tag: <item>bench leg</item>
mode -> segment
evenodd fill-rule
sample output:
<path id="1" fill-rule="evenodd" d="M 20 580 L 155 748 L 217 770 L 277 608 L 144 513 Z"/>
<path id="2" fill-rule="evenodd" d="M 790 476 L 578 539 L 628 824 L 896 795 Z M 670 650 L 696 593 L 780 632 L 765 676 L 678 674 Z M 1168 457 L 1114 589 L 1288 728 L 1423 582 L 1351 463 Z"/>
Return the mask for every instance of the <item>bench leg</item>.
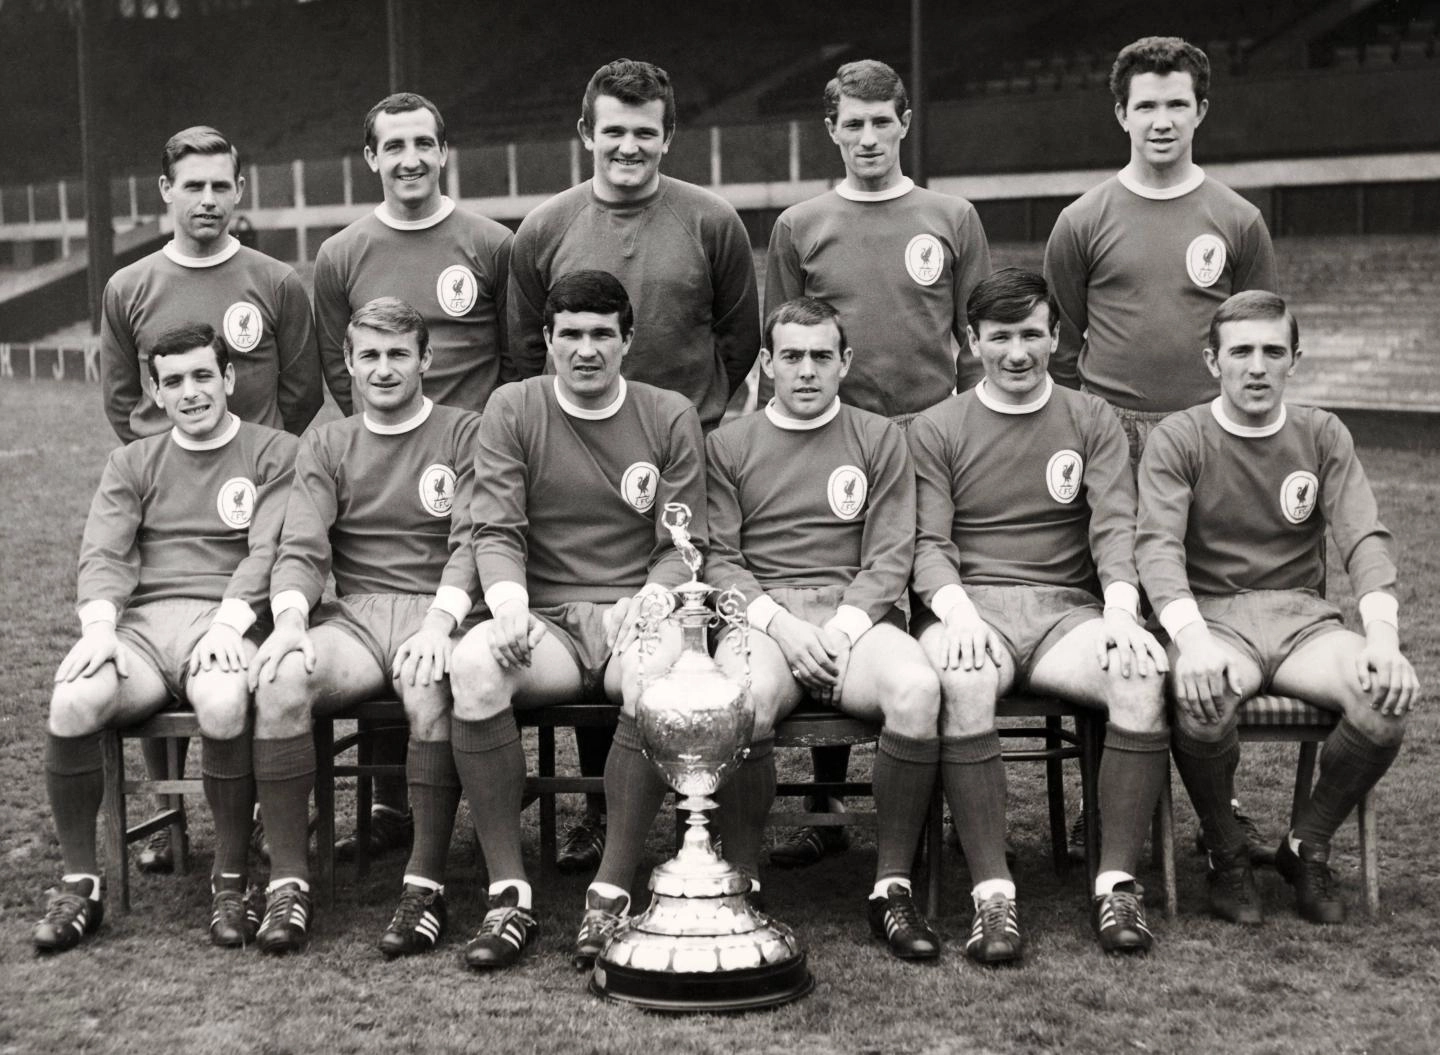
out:
<path id="1" fill-rule="evenodd" d="M 539 797 L 541 859 L 540 871 L 554 871 L 557 853 L 557 818 L 555 794 L 542 793 Z M 555 756 L 556 751 L 554 726 L 541 726 L 538 730 L 537 770 L 541 778 L 555 777 Z"/>
<path id="2" fill-rule="evenodd" d="M 1362 878 L 1367 913 L 1373 918 L 1378 917 L 1380 896 L 1379 881 L 1379 863 L 1378 826 L 1372 791 L 1361 800 L 1357 807 Z"/>
<path id="3" fill-rule="evenodd" d="M 187 873 L 189 865 L 185 834 L 185 815 L 183 795 L 174 794 L 165 796 L 167 808 L 175 813 L 170 827 L 170 842 L 175 864 L 175 875 Z M 166 765 L 166 780 L 179 780 L 184 759 L 182 751 L 188 747 L 188 738 L 167 737 L 165 741 Z"/>
<path id="4" fill-rule="evenodd" d="M 1152 835 L 1152 854 L 1161 873 L 1164 896 L 1165 914 L 1168 919 L 1175 919 L 1178 913 L 1178 893 L 1177 889 L 1173 809 L 1169 767 L 1167 763 L 1165 777 L 1157 804 Z"/>
<path id="5" fill-rule="evenodd" d="M 1066 817 L 1066 798 L 1063 775 L 1063 761 L 1054 755 L 1063 747 L 1060 727 L 1061 719 L 1057 716 L 1050 716 L 1045 719 L 1045 749 L 1050 755 L 1045 762 L 1047 793 L 1052 851 L 1052 865 L 1057 876 L 1067 874 L 1070 864 L 1068 855 Z"/>
<path id="6" fill-rule="evenodd" d="M 315 745 L 316 773 L 314 796 L 316 811 L 316 840 L 317 872 L 320 900 L 328 906 L 335 903 L 335 861 L 334 856 L 335 820 L 334 732 L 332 719 L 320 717 L 315 719 L 313 728 Z"/>
<path id="7" fill-rule="evenodd" d="M 106 851 L 105 878 L 112 904 L 118 904 L 120 912 L 128 913 L 130 909 L 126 807 L 124 786 L 125 780 L 122 743 L 117 730 L 105 729 L 101 740 L 105 787 L 103 806 Z"/>
<path id="8" fill-rule="evenodd" d="M 1104 738 L 1104 722 L 1088 713 L 1076 717 L 1077 731 L 1081 739 L 1082 808 L 1085 820 L 1085 851 L 1087 878 L 1087 898 L 1093 889 L 1100 857 L 1100 829 L 1098 781 Z"/>

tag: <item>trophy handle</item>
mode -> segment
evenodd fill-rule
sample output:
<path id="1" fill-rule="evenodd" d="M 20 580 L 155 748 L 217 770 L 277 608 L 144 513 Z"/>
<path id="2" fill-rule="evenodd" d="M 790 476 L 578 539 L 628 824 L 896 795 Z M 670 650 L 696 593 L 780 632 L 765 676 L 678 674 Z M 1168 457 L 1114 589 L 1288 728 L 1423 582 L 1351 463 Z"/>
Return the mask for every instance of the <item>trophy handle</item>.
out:
<path id="1" fill-rule="evenodd" d="M 647 683 L 647 659 L 655 653 L 660 637 L 660 627 L 667 621 L 674 610 L 676 602 L 673 594 L 667 590 L 655 590 L 642 594 L 637 601 L 640 613 L 637 623 L 637 634 L 640 659 L 638 675 L 638 691 L 643 696 Z"/>
<path id="2" fill-rule="evenodd" d="M 741 683 L 744 690 L 748 693 L 751 683 L 750 649 L 749 644 L 749 623 L 746 611 L 747 607 L 743 595 L 738 588 L 731 586 L 719 594 L 715 604 L 718 620 L 730 626 L 734 632 L 740 634 L 736 649 L 743 661 L 744 676 Z"/>

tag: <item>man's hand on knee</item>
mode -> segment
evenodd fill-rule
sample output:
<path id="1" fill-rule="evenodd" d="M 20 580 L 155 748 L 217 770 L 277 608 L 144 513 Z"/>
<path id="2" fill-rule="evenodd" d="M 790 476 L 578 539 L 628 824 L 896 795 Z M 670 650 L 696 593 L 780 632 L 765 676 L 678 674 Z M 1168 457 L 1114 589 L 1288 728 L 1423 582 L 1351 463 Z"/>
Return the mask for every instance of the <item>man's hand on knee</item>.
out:
<path id="1" fill-rule="evenodd" d="M 81 637 L 69 651 L 57 670 L 54 679 L 55 683 L 72 682 L 79 678 L 91 677 L 102 668 L 105 663 L 113 660 L 119 677 L 126 678 L 129 674 L 127 661 L 124 653 L 120 650 L 114 624 L 104 621 L 98 621 L 85 626 Z"/>
<path id="2" fill-rule="evenodd" d="M 1202 724 L 1217 724 L 1221 719 L 1222 710 L 1221 701 L 1227 689 L 1237 697 L 1242 694 L 1242 687 L 1231 656 L 1215 639 L 1203 621 L 1196 621 L 1183 628 L 1177 637 L 1179 652 L 1174 669 L 1174 692 L 1177 703 L 1190 718 Z"/>
<path id="3" fill-rule="evenodd" d="M 547 632 L 544 622 L 535 617 L 524 601 L 514 600 L 500 605 L 492 614 L 493 618 L 487 630 L 489 646 L 497 664 L 502 670 L 513 671 L 530 666 L 532 651 Z"/>
<path id="4" fill-rule="evenodd" d="M 1127 612 L 1117 608 L 1107 608 L 1102 621 L 1103 635 L 1097 646 L 1099 663 L 1102 669 L 1111 670 L 1111 663 L 1118 663 L 1118 671 L 1122 677 L 1129 678 L 1134 672 L 1145 678 L 1157 672 L 1163 673 L 1169 670 L 1169 662 L 1164 649 L 1155 638 Z"/>
<path id="5" fill-rule="evenodd" d="M 795 679 L 809 691 L 827 700 L 840 685 L 849 656 L 849 641 L 841 632 L 822 629 L 783 610 L 774 615 L 765 631 L 779 646 Z"/>
<path id="6" fill-rule="evenodd" d="M 245 672 L 247 668 L 243 635 L 227 624 L 215 622 L 192 650 L 188 663 L 189 676 L 194 677 L 202 670 L 218 669 L 223 672 Z"/>
<path id="7" fill-rule="evenodd" d="M 1396 628 L 1382 622 L 1372 622 L 1366 629 L 1366 643 L 1356 659 L 1356 671 L 1360 686 L 1369 696 L 1371 707 L 1386 717 L 1401 717 L 1413 707 L 1419 692 L 1418 678 L 1411 664 L 1400 651 Z"/>
<path id="8" fill-rule="evenodd" d="M 978 670 L 984 665 L 987 655 L 998 668 L 1002 662 L 1003 645 L 997 633 L 983 621 L 973 606 L 957 604 L 947 613 L 943 626 L 941 665 L 943 670 Z"/>
<path id="9" fill-rule="evenodd" d="M 602 623 L 605 631 L 607 644 L 614 655 L 621 655 L 639 636 L 639 623 L 646 613 L 648 597 L 669 596 L 669 590 L 657 583 L 647 583 L 632 597 L 620 599 L 602 615 Z"/>
<path id="10" fill-rule="evenodd" d="M 390 675 L 397 681 L 414 686 L 426 686 L 444 679 L 449 675 L 453 645 L 452 637 L 456 624 L 452 615 L 438 608 L 431 608 L 427 613 L 420 629 L 401 644 L 394 658 Z"/>
<path id="11" fill-rule="evenodd" d="M 248 669 L 248 685 L 253 692 L 262 681 L 273 682 L 283 659 L 291 652 L 299 652 L 302 656 L 306 673 L 314 673 L 317 661 L 313 642 L 308 632 L 305 615 L 293 608 L 279 614 L 273 630 L 251 660 Z"/>

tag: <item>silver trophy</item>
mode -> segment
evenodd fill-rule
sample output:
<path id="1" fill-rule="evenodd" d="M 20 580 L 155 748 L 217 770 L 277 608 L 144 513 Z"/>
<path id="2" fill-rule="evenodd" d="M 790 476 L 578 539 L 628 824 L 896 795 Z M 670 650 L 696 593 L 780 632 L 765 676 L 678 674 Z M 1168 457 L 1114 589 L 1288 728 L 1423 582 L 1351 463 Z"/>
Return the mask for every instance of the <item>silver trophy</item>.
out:
<path id="1" fill-rule="evenodd" d="M 750 880 L 715 852 L 705 813 L 718 805 L 711 797 L 744 758 L 753 732 L 754 710 L 749 692 L 748 629 L 743 598 L 734 588 L 719 595 L 713 612 L 705 603 L 715 589 L 697 579 L 702 557 L 689 538 L 690 509 L 679 502 L 666 505 L 662 518 L 691 573 L 691 580 L 671 592 L 650 594 L 642 600 L 640 635 L 642 652 L 653 653 L 662 624 L 673 618 L 682 630 L 682 650 L 673 664 L 659 677 L 642 676 L 636 717 L 644 752 L 681 798 L 676 807 L 688 812 L 684 837 L 677 855 L 654 870 L 649 885 L 653 898 L 648 910 L 617 925 L 596 961 L 589 988 L 601 996 L 655 1010 L 698 1011 L 761 1009 L 787 1002 L 808 993 L 813 986 L 805 954 L 790 929 L 758 911 L 749 901 Z M 723 621 L 740 635 L 740 652 L 746 659 L 746 676 L 738 683 L 725 675 L 709 655 L 706 632 Z"/>

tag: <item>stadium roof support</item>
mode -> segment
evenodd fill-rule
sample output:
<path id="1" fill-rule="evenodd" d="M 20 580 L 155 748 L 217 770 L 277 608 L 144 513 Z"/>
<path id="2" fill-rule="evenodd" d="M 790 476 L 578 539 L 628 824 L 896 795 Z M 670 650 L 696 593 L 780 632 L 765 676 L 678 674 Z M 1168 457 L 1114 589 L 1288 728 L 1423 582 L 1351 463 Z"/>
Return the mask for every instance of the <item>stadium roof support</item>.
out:
<path id="1" fill-rule="evenodd" d="M 391 95 L 408 89 L 406 22 L 407 6 L 406 0 L 386 0 L 387 44 L 389 91 Z"/>
<path id="2" fill-rule="evenodd" d="M 108 169 L 101 141 L 100 116 L 101 87 L 98 82 L 100 71 L 97 47 L 107 5 L 105 0 L 78 0 L 72 8 L 76 31 L 86 226 L 87 280 L 91 332 L 100 333 L 103 289 L 114 269 L 114 238 Z"/>
<path id="3" fill-rule="evenodd" d="M 927 186 L 927 174 L 925 160 L 926 101 L 924 51 L 925 27 L 924 13 L 925 5 L 924 0 L 911 0 L 910 49 L 911 68 L 910 72 L 912 121 L 909 133 L 911 144 L 911 158 L 910 163 L 911 177 L 917 186 Z"/>

